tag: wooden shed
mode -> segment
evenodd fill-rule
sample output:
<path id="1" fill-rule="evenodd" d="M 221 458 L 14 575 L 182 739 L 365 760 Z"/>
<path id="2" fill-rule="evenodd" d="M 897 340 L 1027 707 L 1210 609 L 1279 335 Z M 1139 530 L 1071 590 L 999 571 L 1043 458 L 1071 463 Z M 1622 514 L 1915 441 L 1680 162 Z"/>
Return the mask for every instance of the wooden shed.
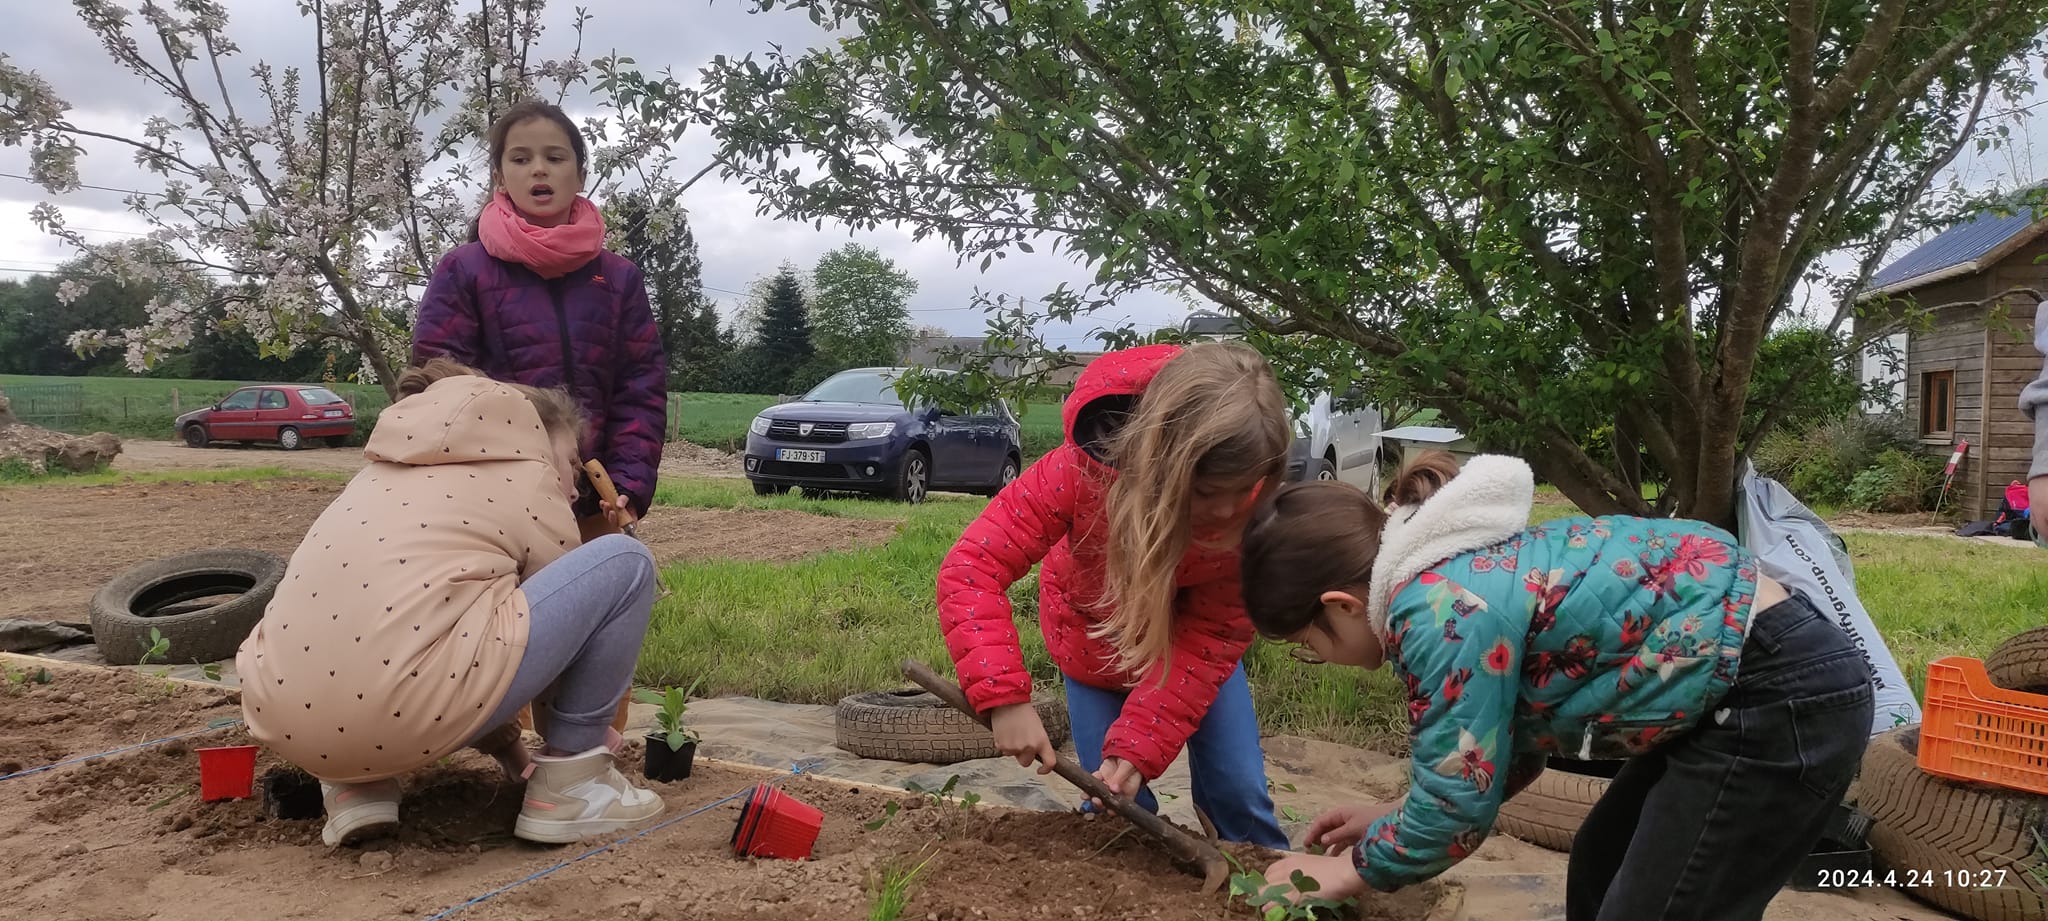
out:
<path id="1" fill-rule="evenodd" d="M 2033 441 L 2032 423 L 2016 408 L 2020 391 L 2041 370 L 2041 357 L 2031 346 L 2036 301 L 2025 293 L 1992 300 L 2015 286 L 2048 290 L 2048 216 L 2037 218 L 2034 208 L 1986 211 L 1930 239 L 1878 272 L 1858 301 L 1899 300 L 1934 309 L 1928 325 L 1890 336 L 1905 361 L 1890 374 L 1903 398 L 1903 409 L 1925 452 L 1946 458 L 1961 440 L 1971 445 L 1951 492 L 1950 507 L 1973 519 L 1992 517 L 2008 482 L 2026 479 Z M 1859 334 L 1883 320 L 1874 316 L 1857 320 Z"/>

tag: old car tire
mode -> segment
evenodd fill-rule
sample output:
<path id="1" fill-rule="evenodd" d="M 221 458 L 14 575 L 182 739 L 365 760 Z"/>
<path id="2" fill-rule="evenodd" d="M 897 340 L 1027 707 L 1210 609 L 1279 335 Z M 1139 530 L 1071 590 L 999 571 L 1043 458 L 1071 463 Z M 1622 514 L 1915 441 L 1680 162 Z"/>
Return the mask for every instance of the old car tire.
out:
<path id="1" fill-rule="evenodd" d="M 89 617 L 96 646 L 111 665 L 137 665 L 148 646 L 152 627 L 169 642 L 168 663 L 211 662 L 231 658 L 259 620 L 285 573 L 285 559 L 256 550 L 214 549 L 179 555 L 131 567 L 102 586 L 92 598 Z M 180 610 L 188 601 L 220 595 L 234 595 L 226 601 L 194 610 Z"/>
<path id="2" fill-rule="evenodd" d="M 1501 806 L 1495 826 L 1497 831 L 1529 843 L 1555 851 L 1569 852 L 1574 838 L 1590 809 L 1608 791 L 1611 769 L 1619 765 L 1606 762 L 1581 762 L 1551 758 L 1544 771 L 1526 788 Z"/>
<path id="3" fill-rule="evenodd" d="M 297 450 L 302 446 L 303 440 L 296 427 L 286 426 L 279 429 L 278 443 L 284 450 L 291 451 Z"/>
<path id="4" fill-rule="evenodd" d="M 186 426 L 182 433 L 186 446 L 197 449 L 202 449 L 207 447 L 210 441 L 204 425 L 195 423 Z"/>
<path id="5" fill-rule="evenodd" d="M 1958 783 L 1924 773 L 1917 767 L 1918 727 L 1908 727 L 1873 736 L 1866 751 L 1854 794 L 1858 807 L 1874 818 L 1869 837 L 1876 858 L 1897 876 L 1893 884 L 1918 900 L 1977 921 L 2048 921 L 2048 903 L 2034 875 L 2044 868 L 2038 835 L 2048 834 L 2048 798 L 1982 785 Z"/>
<path id="6" fill-rule="evenodd" d="M 2048 625 L 2022 631 L 1998 646 L 1984 662 L 1986 671 L 1992 682 L 2002 688 L 2040 694 L 2048 694 Z"/>
<path id="7" fill-rule="evenodd" d="M 994 745 L 990 730 L 925 691 L 915 689 L 857 694 L 839 701 L 835 718 L 836 746 L 859 757 L 915 763 L 949 764 L 967 760 L 998 757 L 1002 754 Z M 1065 704 L 1056 697 L 1037 695 L 1032 702 L 1054 746 L 1062 745 L 1071 735 Z"/>

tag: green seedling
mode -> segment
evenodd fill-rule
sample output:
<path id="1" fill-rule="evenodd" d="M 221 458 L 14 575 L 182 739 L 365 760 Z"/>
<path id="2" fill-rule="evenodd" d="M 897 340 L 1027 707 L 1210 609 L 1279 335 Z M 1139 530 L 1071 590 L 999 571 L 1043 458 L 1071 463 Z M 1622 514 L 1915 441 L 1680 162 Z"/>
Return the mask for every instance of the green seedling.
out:
<path id="1" fill-rule="evenodd" d="M 685 725 L 683 720 L 688 708 L 687 701 L 695 692 L 701 683 L 701 678 L 686 690 L 670 687 L 658 692 L 650 689 L 639 689 L 634 692 L 635 701 L 660 706 L 657 722 L 671 751 L 678 751 L 686 745 L 700 741 L 699 735 Z"/>
<path id="2" fill-rule="evenodd" d="M 1292 807 L 1283 806 L 1281 810 L 1282 817 L 1288 822 L 1297 823 L 1308 821 L 1306 816 Z"/>
<path id="3" fill-rule="evenodd" d="M 1318 883 L 1297 870 L 1287 884 L 1267 885 L 1263 874 L 1249 871 L 1233 856 L 1226 852 L 1225 856 L 1234 869 L 1230 882 L 1230 893 L 1233 898 L 1243 898 L 1246 904 L 1260 912 L 1261 921 L 1317 921 L 1321 919 L 1338 917 L 1343 910 L 1356 905 L 1356 899 L 1336 900 L 1310 895 L 1319 889 Z M 1300 892 L 1304 897 L 1297 902 L 1290 902 L 1288 897 L 1291 892 Z"/>
<path id="4" fill-rule="evenodd" d="M 9 669 L 4 663 L 0 663 L 0 685 L 11 691 L 23 690 L 30 684 L 49 685 L 52 680 L 52 674 L 45 668 L 38 668 L 32 671 L 25 668 L 18 671 Z"/>
<path id="5" fill-rule="evenodd" d="M 223 671 L 221 666 L 217 663 L 206 663 L 201 669 L 203 677 L 208 681 L 219 682 L 222 678 Z"/>
<path id="6" fill-rule="evenodd" d="M 1296 786 L 1290 783 L 1277 783 L 1270 780 L 1268 782 L 1269 792 L 1283 791 L 1289 793 L 1294 793 L 1298 792 Z"/>
<path id="7" fill-rule="evenodd" d="M 893 801 L 885 804 L 882 816 L 870 822 L 864 824 L 864 828 L 869 831 L 876 831 L 888 824 L 900 811 L 900 805 Z"/>
<path id="8" fill-rule="evenodd" d="M 928 789 L 913 781 L 905 781 L 905 790 L 928 799 L 935 806 L 946 806 L 950 801 L 962 809 L 970 809 L 981 803 L 982 797 L 977 793 L 967 791 L 954 800 L 953 794 L 960 780 L 959 775 L 953 775 L 938 789 Z M 888 824 L 901 810 L 899 803 L 892 802 L 885 804 L 882 816 L 864 825 L 867 830 L 875 831 Z"/>
<path id="9" fill-rule="evenodd" d="M 158 628 L 152 627 L 149 632 L 149 639 L 146 643 L 138 638 L 138 643 L 144 647 L 144 652 L 138 663 L 146 665 L 155 662 L 165 662 L 170 649 L 170 641 L 161 634 Z"/>
<path id="10" fill-rule="evenodd" d="M 190 785 L 183 785 L 167 796 L 149 806 L 146 811 L 154 812 L 191 793 L 193 789 Z"/>
<path id="11" fill-rule="evenodd" d="M 933 853 L 916 866 L 907 868 L 899 864 L 885 869 L 880 876 L 870 881 L 869 892 L 871 902 L 868 917 L 870 921 L 898 921 L 909 903 L 911 884 L 937 855 Z"/>

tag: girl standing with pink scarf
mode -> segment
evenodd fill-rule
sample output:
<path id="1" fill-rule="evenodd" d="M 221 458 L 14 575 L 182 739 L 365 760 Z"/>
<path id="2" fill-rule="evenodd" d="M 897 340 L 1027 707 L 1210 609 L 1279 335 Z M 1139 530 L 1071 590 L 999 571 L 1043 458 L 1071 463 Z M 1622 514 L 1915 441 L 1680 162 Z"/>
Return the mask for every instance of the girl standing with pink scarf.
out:
<path id="1" fill-rule="evenodd" d="M 443 355 L 502 381 L 569 391 L 590 421 L 579 444 L 582 459 L 599 459 L 620 491 L 624 507 L 603 509 L 585 482 L 574 509 L 584 539 L 615 531 L 646 513 L 654 491 L 666 424 L 666 360 L 639 267 L 603 247 L 606 229 L 598 208 L 582 195 L 589 157 L 584 137 L 558 106 L 526 101 L 499 118 L 488 133 L 494 196 L 478 218 L 471 242 L 448 253 L 435 268 L 415 321 L 412 357 L 415 365 Z"/>

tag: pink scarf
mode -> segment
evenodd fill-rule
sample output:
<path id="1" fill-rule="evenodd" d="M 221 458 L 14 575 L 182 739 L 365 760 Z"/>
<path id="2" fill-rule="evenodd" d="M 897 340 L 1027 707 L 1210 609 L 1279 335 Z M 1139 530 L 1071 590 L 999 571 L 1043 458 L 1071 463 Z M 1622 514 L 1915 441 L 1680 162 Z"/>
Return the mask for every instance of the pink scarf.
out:
<path id="1" fill-rule="evenodd" d="M 592 202 L 581 196 L 576 196 L 568 221 L 553 227 L 535 226 L 518 212 L 505 192 L 499 190 L 480 215 L 478 227 L 479 238 L 488 253 L 499 259 L 524 265 L 545 279 L 558 278 L 588 263 L 602 248 L 606 230 L 601 214 Z"/>

